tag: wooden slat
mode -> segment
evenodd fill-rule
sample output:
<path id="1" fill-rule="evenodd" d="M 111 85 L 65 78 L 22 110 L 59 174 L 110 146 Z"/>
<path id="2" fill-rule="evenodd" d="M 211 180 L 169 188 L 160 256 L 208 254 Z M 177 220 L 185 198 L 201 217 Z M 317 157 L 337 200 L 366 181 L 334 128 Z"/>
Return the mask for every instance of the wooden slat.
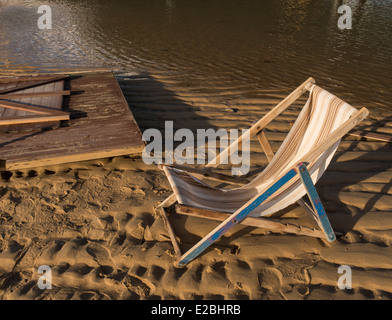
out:
<path id="1" fill-rule="evenodd" d="M 377 140 L 380 141 L 388 142 L 392 142 L 392 137 L 391 135 L 376 133 L 368 131 L 362 130 L 357 130 L 353 131 L 353 130 L 349 132 L 348 131 L 348 135 L 357 136 L 355 137 L 360 137 Z"/>
<path id="2" fill-rule="evenodd" d="M 19 98 L 21 99 L 26 98 L 43 97 L 62 96 L 69 95 L 72 93 L 68 90 L 63 90 L 61 91 L 52 91 L 44 92 L 24 93 L 16 93 L 4 94 L 0 95 L 0 99 L 12 99 Z"/>
<path id="3" fill-rule="evenodd" d="M 166 214 L 165 208 L 159 208 L 158 211 L 160 214 L 166 228 L 168 230 L 169 236 L 172 242 L 175 253 L 178 260 L 182 255 L 181 252 L 176 236 L 169 220 Z"/>
<path id="4" fill-rule="evenodd" d="M 6 77 L 0 78 L 0 85 L 6 84 L 5 85 L 9 84 L 13 84 L 17 82 L 35 81 L 39 81 L 50 80 L 52 79 L 56 76 L 62 76 L 69 77 L 69 75 L 61 74 L 59 74 L 55 75 L 52 74 L 48 75 L 44 75 L 30 76 L 26 76 Z"/>
<path id="5" fill-rule="evenodd" d="M 0 81 L 0 91 L 3 90 L 12 88 L 16 86 L 17 84 L 17 82 L 5 83 L 1 83 Z"/>
<path id="6" fill-rule="evenodd" d="M 269 162 L 270 161 L 272 160 L 274 156 L 274 152 L 273 152 L 268 140 L 263 129 L 257 134 L 257 138 Z"/>
<path id="7" fill-rule="evenodd" d="M 36 141 L 29 147 L 24 144 L 25 140 L 30 140 L 30 138 L 25 136 L 18 136 L 20 143 L 7 144 L 0 149 L 2 154 L 12 154 L 12 158 L 8 159 L 16 162 L 35 159 L 45 159 L 52 162 L 52 158 L 62 160 L 67 155 L 81 155 L 77 161 L 87 160 L 86 155 L 102 151 L 105 155 L 112 152 L 116 155 L 121 155 L 116 151 L 124 152 L 122 155 L 126 154 L 131 149 L 138 147 L 138 144 L 131 144 L 125 139 L 120 137 L 129 136 L 129 131 L 119 131 L 118 135 L 112 132 L 104 133 L 97 137 L 95 133 L 88 126 L 87 130 L 91 132 L 78 136 L 73 135 L 75 129 L 67 133 L 61 130 L 65 137 L 70 137 L 69 140 L 59 139 L 58 135 L 53 135 L 48 138 L 41 134 L 39 141 Z M 58 131 L 64 128 L 60 128 L 52 131 Z M 107 139 L 109 134 L 112 139 Z M 93 159 L 88 156 L 88 160 Z"/>
<path id="8" fill-rule="evenodd" d="M 62 115 L 68 115 L 68 113 L 47 108 L 35 106 L 27 105 L 19 103 L 8 101 L 0 100 L 0 107 L 12 109 L 19 110 L 27 111 L 32 113 L 41 114 Z"/>
<path id="9" fill-rule="evenodd" d="M 21 124 L 34 123 L 48 122 L 65 120 L 69 120 L 69 115 L 67 114 L 61 114 L 63 115 L 59 115 L 37 116 L 25 116 L 6 118 L 0 118 L 0 126 L 9 125 Z"/>
<path id="10" fill-rule="evenodd" d="M 248 217 L 240 222 L 240 224 L 254 227 L 267 229 L 274 232 L 282 232 L 291 233 L 299 235 L 304 235 L 313 237 L 325 239 L 325 234 L 320 230 L 292 224 L 284 223 L 268 218 L 258 218 Z M 209 210 L 178 204 L 176 207 L 176 212 L 180 214 L 187 215 L 209 219 L 211 220 L 222 221 L 226 220 L 230 215 L 230 213 L 221 212 Z"/>
<path id="11" fill-rule="evenodd" d="M 142 152 L 142 150 L 139 146 L 133 147 L 129 146 L 119 145 L 120 146 L 115 146 L 111 149 L 106 149 L 102 146 L 97 150 L 87 147 L 83 149 L 78 149 L 71 153 L 62 155 L 61 156 L 57 153 L 52 152 L 43 156 L 30 159 L 25 157 L 6 159 L 0 155 L 0 159 L 4 159 L 2 170 L 16 170 L 61 164 L 68 163 L 90 160 L 133 154 Z"/>
<path id="12" fill-rule="evenodd" d="M 63 76 L 58 76 L 49 78 L 44 80 L 38 80 L 32 83 L 24 84 L 19 84 L 14 87 L 7 89 L 0 90 L 0 94 L 10 93 L 13 92 L 21 90 L 38 86 L 57 81 L 62 80 L 63 80 L 69 77 L 68 75 L 61 75 Z"/>

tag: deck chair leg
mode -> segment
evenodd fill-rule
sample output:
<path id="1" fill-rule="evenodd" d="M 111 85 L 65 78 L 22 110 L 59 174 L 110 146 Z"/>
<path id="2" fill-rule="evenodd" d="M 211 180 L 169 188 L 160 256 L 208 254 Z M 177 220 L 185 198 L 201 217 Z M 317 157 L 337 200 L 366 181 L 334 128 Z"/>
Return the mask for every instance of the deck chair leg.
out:
<path id="1" fill-rule="evenodd" d="M 314 214 L 313 217 L 318 223 L 320 227 L 323 231 L 330 242 L 335 241 L 336 237 L 325 211 L 318 194 L 308 171 L 305 163 L 301 163 L 295 168 L 300 177 L 304 185 L 311 203 L 313 207 L 312 213 Z"/>
<path id="2" fill-rule="evenodd" d="M 161 207 L 159 208 L 157 208 L 157 210 L 160 214 L 166 228 L 169 234 L 169 236 L 173 245 L 176 257 L 179 258 L 181 257 L 181 252 L 176 236 L 168 218 L 166 212 L 165 208 Z"/>
<path id="3" fill-rule="evenodd" d="M 213 230 L 190 249 L 183 255 L 181 257 L 175 264 L 179 267 L 183 267 L 191 261 L 196 257 L 208 247 L 217 240 L 225 233 L 235 225 L 244 219 L 256 208 L 260 205 L 289 181 L 297 175 L 296 167 L 290 170 L 282 177 L 263 193 L 256 196 L 250 200 Z"/>

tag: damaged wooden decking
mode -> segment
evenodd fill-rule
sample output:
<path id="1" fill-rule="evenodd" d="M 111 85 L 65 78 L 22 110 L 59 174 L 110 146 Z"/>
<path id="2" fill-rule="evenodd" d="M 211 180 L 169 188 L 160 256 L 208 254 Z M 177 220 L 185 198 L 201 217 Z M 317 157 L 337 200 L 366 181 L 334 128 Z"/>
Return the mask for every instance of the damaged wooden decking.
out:
<path id="1" fill-rule="evenodd" d="M 45 128 L 49 128 L 60 125 L 60 120 L 69 120 L 69 113 L 63 112 L 62 109 L 64 95 L 69 95 L 70 92 L 64 90 L 64 79 L 68 77 L 67 75 L 57 76 L 34 76 L 16 77 L 0 78 L 0 132 L 24 131 L 27 130 L 31 131 Z"/>
<path id="2" fill-rule="evenodd" d="M 57 99 L 56 108 L 52 108 L 53 112 L 69 113 L 69 120 L 62 121 L 60 127 L 42 131 L 42 124 L 38 131 L 34 122 L 28 131 L 26 123 L 22 124 L 23 131 L 8 130 L 7 132 L 0 132 L 0 148 L 1 170 L 14 170 L 21 169 L 108 157 L 141 153 L 144 147 L 140 130 L 112 72 L 72 74 L 65 80 L 64 87 L 57 86 L 53 87 Z M 8 92 L 8 98 L 4 95 L 0 95 L 0 99 L 10 99 L 0 101 L 8 104 L 24 102 L 20 97 L 21 93 L 30 93 L 23 99 L 39 99 L 31 95 L 34 91 L 23 90 Z M 58 103 L 59 95 L 64 96 L 61 109 Z M 49 96 L 45 101 L 54 101 L 54 98 Z M 7 82 L 3 77 L 0 81 Z M 15 118 L 21 118 L 17 114 Z M 14 123 L 11 129 L 15 129 Z M 66 96 L 67 92 L 71 95 Z"/>

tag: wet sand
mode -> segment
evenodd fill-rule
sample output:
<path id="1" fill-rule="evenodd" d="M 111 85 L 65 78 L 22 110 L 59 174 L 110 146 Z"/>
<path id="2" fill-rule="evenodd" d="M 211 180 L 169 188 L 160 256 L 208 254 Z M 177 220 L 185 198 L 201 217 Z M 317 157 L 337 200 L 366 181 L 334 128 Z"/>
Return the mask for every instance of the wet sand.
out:
<path id="1" fill-rule="evenodd" d="M 153 208 L 172 193 L 167 178 L 153 165 L 147 165 L 139 158 L 120 157 L 11 172 L 1 172 L 0 201 L 0 299 L 329 299 L 392 299 L 392 262 L 391 255 L 392 229 L 392 145 L 388 143 L 346 136 L 327 171 L 316 186 L 334 229 L 344 235 L 331 244 L 313 238 L 271 233 L 266 230 L 237 226 L 184 269 L 173 267 L 173 249 L 162 221 Z M 353 30 L 340 30 L 337 26 L 339 1 L 225 1 L 225 7 L 219 2 L 181 1 L 122 1 L 115 4 L 104 0 L 82 1 L 47 1 L 53 12 L 53 29 L 44 31 L 37 28 L 37 3 L 29 1 L 0 1 L 0 76 L 24 73 L 61 72 L 99 67 L 122 70 L 117 76 L 141 131 L 152 128 L 164 131 L 164 121 L 174 121 L 174 129 L 230 129 L 247 128 L 310 76 L 321 86 L 358 108 L 367 107 L 371 114 L 358 128 L 392 135 L 392 111 L 390 86 L 392 79 L 390 59 L 392 5 L 387 1 L 351 1 Z M 189 217 L 170 215 L 171 220 L 185 250 L 216 226 L 216 222 Z M 268 127 L 267 136 L 276 152 L 299 111 L 303 98 Z M 276 215 L 289 222 L 313 224 L 302 209 L 294 205 Z M 257 141 L 251 141 L 252 172 L 259 172 L 268 163 Z M 52 269 L 52 289 L 42 290 L 37 286 L 40 265 L 49 265 Z M 352 290 L 338 289 L 339 269 L 340 265 L 349 265 L 352 271 Z M 225 165 L 221 172 L 230 173 Z"/>
<path id="2" fill-rule="evenodd" d="M 344 235 L 331 244 L 318 239 L 292 235 L 271 233 L 264 229 L 236 226 L 213 246 L 184 268 L 178 269 L 173 266 L 174 252 L 166 230 L 160 218 L 153 209 L 172 192 L 163 172 L 153 165 L 145 165 L 141 158 L 119 157 L 10 172 L 2 172 L 0 192 L 0 299 L 319 299 L 392 299 L 392 262 L 390 245 L 392 241 L 391 144 L 345 136 L 329 168 L 316 186 L 334 229 Z M 271 86 L 258 89 L 224 83 L 212 93 L 202 88 L 186 86 L 175 77 L 162 73 L 150 74 L 118 74 L 119 82 L 142 131 L 151 127 L 163 130 L 165 120 L 173 120 L 175 129 L 186 127 L 192 130 L 204 128 L 247 128 L 295 88 L 288 86 Z M 216 226 L 216 222 L 173 214 L 169 217 L 181 241 L 182 248 L 186 249 Z M 382 108 L 364 104 L 356 104 L 351 97 L 339 96 L 358 108 L 364 106 L 369 108 L 370 116 L 360 124 L 361 128 L 392 135 L 392 112 Z M 268 127 L 267 135 L 275 152 L 299 111 L 303 98 Z M 294 205 L 276 215 L 289 222 L 313 225 L 301 207 Z M 268 163 L 257 142 L 253 140 L 251 146 L 252 172 L 260 171 Z M 37 270 L 40 265 L 49 265 L 52 269 L 52 289 L 42 290 L 36 285 L 39 277 Z M 352 290 L 338 288 L 338 268 L 342 265 L 349 265 L 352 271 Z"/>

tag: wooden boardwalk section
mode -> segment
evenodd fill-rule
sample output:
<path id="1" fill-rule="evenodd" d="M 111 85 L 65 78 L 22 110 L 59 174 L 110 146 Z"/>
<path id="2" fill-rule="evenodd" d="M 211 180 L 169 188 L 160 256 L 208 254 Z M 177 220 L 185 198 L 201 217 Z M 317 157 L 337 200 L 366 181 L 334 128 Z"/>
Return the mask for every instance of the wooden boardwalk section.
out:
<path id="1" fill-rule="evenodd" d="M 71 74 L 62 84 L 57 84 L 51 89 L 58 93 L 39 98 L 34 96 L 35 91 L 28 88 L 6 93 L 8 103 L 14 103 L 27 102 L 23 99 L 42 99 L 33 103 L 44 107 L 51 103 L 56 105 L 54 112 L 69 113 L 69 120 L 61 121 L 59 127 L 50 129 L 35 128 L 36 123 L 30 125 L 23 124 L 22 130 L 15 130 L 15 125 L 9 126 L 7 130 L 0 131 L 0 170 L 14 170 L 108 157 L 141 153 L 144 147 L 140 130 L 117 82 L 112 72 L 93 73 Z M 2 78 L 0 82 L 0 99 L 5 99 L 5 95 L 1 95 L 1 91 L 7 89 L 7 79 Z M 5 114 L 8 120 L 12 111 L 0 109 L 0 113 Z M 20 99 L 20 93 L 30 94 Z M 20 118 L 21 114 L 12 114 L 15 118 Z M 60 107 L 59 95 L 63 101 Z M 66 95 L 67 90 L 71 95 Z"/>

